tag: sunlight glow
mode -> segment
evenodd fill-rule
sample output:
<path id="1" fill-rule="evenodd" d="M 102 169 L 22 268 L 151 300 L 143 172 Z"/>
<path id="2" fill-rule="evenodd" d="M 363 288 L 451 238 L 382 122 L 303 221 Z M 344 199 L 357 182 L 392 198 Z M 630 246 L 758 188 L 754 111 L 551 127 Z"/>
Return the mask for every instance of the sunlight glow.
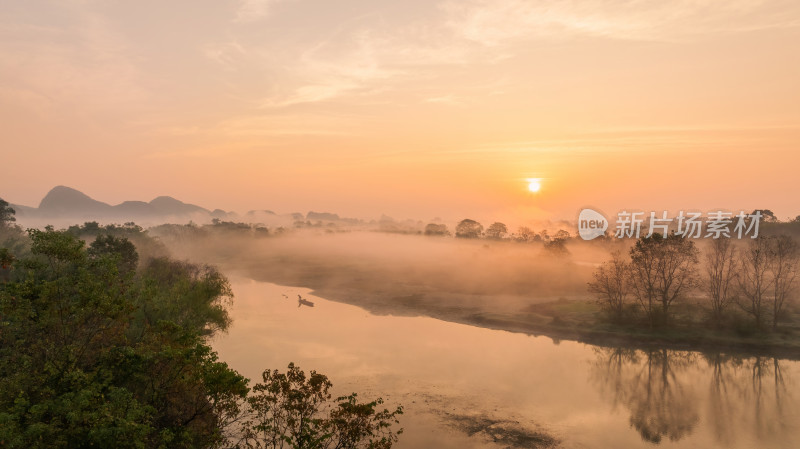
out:
<path id="1" fill-rule="evenodd" d="M 529 182 L 528 186 L 528 190 L 533 193 L 538 193 L 541 188 L 541 184 L 539 179 L 530 179 Z"/>

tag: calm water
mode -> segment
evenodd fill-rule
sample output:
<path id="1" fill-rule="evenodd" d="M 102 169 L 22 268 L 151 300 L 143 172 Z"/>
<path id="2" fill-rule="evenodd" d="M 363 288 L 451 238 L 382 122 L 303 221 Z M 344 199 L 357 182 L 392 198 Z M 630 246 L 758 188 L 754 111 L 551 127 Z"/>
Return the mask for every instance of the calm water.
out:
<path id="1" fill-rule="evenodd" d="M 234 280 L 233 326 L 228 334 L 216 338 L 214 345 L 223 360 L 255 381 L 266 367 L 284 369 L 291 360 L 305 370 L 316 370 L 331 377 L 337 393 L 358 392 L 363 399 L 383 396 L 389 407 L 402 403 L 407 411 L 400 422 L 405 429 L 398 448 L 458 448 L 529 447 L 542 431 L 555 437 L 563 448 L 717 448 L 800 448 L 800 362 L 663 350 L 646 352 L 619 348 L 605 348 L 565 341 L 556 345 L 551 339 L 477 328 L 420 317 L 376 316 L 354 306 L 331 302 L 308 294 L 308 290 L 246 280 Z M 297 307 L 297 293 L 315 302 L 315 308 Z"/>

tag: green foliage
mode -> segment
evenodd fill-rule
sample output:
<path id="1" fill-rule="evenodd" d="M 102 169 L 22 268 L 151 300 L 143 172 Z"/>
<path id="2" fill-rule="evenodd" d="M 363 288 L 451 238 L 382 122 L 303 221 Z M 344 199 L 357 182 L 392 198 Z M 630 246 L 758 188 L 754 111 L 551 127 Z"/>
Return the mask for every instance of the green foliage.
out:
<path id="1" fill-rule="evenodd" d="M 135 247 L 132 242 L 125 238 L 106 234 L 101 234 L 91 243 L 88 252 L 89 257 L 100 258 L 107 257 L 112 259 L 115 263 L 120 274 L 126 275 L 136 270 L 139 258 Z"/>
<path id="2" fill-rule="evenodd" d="M 142 269 L 142 281 L 135 286 L 143 300 L 138 312 L 144 323 L 150 324 L 169 319 L 182 326 L 199 330 L 204 334 L 210 334 L 219 330 L 225 331 L 231 322 L 226 307 L 231 302 L 233 295 L 228 281 L 216 268 L 206 265 L 198 265 L 162 257 L 150 259 Z"/>
<path id="3" fill-rule="evenodd" d="M 0 252 L 0 262 L 16 267 L 12 277 L 0 283 L 0 448 L 72 448 L 77 447 L 172 448 L 279 447 L 278 441 L 305 448 L 389 448 L 398 437 L 390 428 L 402 411 L 377 410 L 382 401 L 358 403 L 355 394 L 330 402 L 328 377 L 312 372 L 309 378 L 292 364 L 286 375 L 268 370 L 250 398 L 248 380 L 220 361 L 207 343 L 208 336 L 229 326 L 230 320 L 226 308 L 233 296 L 228 280 L 213 267 L 153 257 L 137 269 L 138 255 L 132 243 L 125 237 L 106 234 L 107 227 L 82 226 L 68 231 L 28 230 L 31 253 L 18 259 L 5 247 Z M 77 234 L 97 229 L 98 233 L 88 249 Z"/>
<path id="4" fill-rule="evenodd" d="M 87 222 L 82 225 L 73 225 L 68 228 L 67 232 L 86 241 L 92 241 L 102 235 L 126 239 L 133 243 L 137 252 L 143 260 L 155 257 L 165 257 L 168 253 L 165 246 L 141 227 L 132 222 L 128 222 L 122 225 L 114 224 L 110 224 L 102 226 L 95 222 Z M 127 255 L 128 259 L 130 255 L 128 251 Z"/>
<path id="5" fill-rule="evenodd" d="M 0 198 L 0 227 L 8 226 L 12 222 L 16 221 L 15 210 L 10 206 L 8 202 Z"/>
<path id="6" fill-rule="evenodd" d="M 395 443 L 402 429 L 394 433 L 391 429 L 393 425 L 399 423 L 398 418 L 403 413 L 402 406 L 391 412 L 387 409 L 377 410 L 383 403 L 382 399 L 367 403 L 358 402 L 356 394 L 337 398 L 332 404 L 329 389 L 333 386 L 326 376 L 312 371 L 309 376 L 293 364 L 289 364 L 287 373 L 281 373 L 277 370 L 265 370 L 262 376 L 263 383 L 255 385 L 252 394 L 247 398 L 248 415 L 241 441 L 237 447 L 256 449 L 292 448 L 321 449 L 333 448 L 344 449 L 366 448 L 375 449 L 389 449 Z"/>
<path id="7" fill-rule="evenodd" d="M 142 309 L 166 297 L 150 297 L 150 286 L 157 286 L 176 295 L 195 295 L 189 302 L 213 304 L 218 298 L 198 296 L 217 294 L 224 283 L 214 277 L 191 277 L 189 268 L 156 279 L 146 270 L 137 275 L 121 273 L 122 261 L 132 262 L 131 243 L 123 238 L 105 238 L 87 252 L 84 243 L 69 232 L 30 230 L 31 255 L 14 263 L 18 268 L 12 281 L 0 285 L 0 441 L 3 447 L 20 448 L 115 447 L 147 448 L 166 447 L 213 447 L 224 442 L 223 425 L 247 393 L 247 380 L 217 360 L 203 336 L 218 323 L 200 323 L 197 315 L 189 319 L 173 309 L 152 322 L 143 318 Z"/>

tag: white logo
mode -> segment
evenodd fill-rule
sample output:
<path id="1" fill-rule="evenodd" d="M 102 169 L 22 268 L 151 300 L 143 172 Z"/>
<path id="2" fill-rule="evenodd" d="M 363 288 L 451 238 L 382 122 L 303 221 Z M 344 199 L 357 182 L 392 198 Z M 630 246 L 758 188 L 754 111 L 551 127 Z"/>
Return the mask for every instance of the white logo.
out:
<path id="1" fill-rule="evenodd" d="M 579 215 L 578 224 L 578 229 L 580 237 L 585 240 L 591 240 L 603 235 L 608 228 L 609 224 L 607 219 L 603 215 L 596 211 L 587 208 L 582 210 Z"/>

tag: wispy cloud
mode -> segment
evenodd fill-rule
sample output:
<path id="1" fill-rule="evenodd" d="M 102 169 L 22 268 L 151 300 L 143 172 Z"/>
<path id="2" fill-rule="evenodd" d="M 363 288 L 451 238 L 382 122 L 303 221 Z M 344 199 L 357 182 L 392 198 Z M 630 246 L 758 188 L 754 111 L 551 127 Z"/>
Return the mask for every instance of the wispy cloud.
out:
<path id="1" fill-rule="evenodd" d="M 73 5 L 66 5 L 60 12 L 71 19 L 62 23 L 7 23 L 14 18 L 0 18 L 0 24 L 10 36 L 25 36 L 17 39 L 0 39 L 0 79 L 3 85 L 1 95 L 7 99 L 21 98 L 25 100 L 20 102 L 24 107 L 33 107 L 40 115 L 55 105 L 71 108 L 70 113 L 77 114 L 84 110 L 105 110 L 144 104 L 151 96 L 141 82 L 141 73 L 133 57 L 129 44 L 102 15 Z"/>
<path id="2" fill-rule="evenodd" d="M 448 1 L 441 6 L 447 15 L 447 25 L 456 33 L 469 40 L 491 46 L 501 45 L 519 39 L 550 38 L 566 38 L 576 36 L 598 36 L 619 39 L 654 40 L 680 40 L 703 34 L 725 33 L 761 29 L 799 26 L 798 17 L 800 6 L 797 2 L 780 0 L 730 0 L 723 2 L 712 0 L 677 0 L 673 1 L 647 0 L 624 1 L 590 0 L 578 2 L 567 0 L 474 0 L 470 1 Z"/>
<path id="3" fill-rule="evenodd" d="M 240 0 L 235 20 L 238 22 L 252 22 L 268 16 L 270 9 L 272 5 L 283 0 Z"/>

